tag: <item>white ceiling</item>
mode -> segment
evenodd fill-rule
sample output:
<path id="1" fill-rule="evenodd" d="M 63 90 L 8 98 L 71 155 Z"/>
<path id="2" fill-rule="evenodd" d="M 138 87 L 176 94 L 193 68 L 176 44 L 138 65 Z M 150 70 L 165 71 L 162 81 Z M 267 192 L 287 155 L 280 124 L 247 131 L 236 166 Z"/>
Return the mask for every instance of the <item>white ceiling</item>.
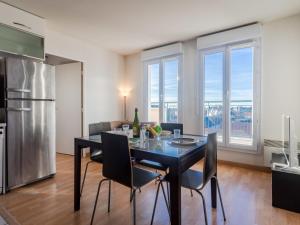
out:
<path id="1" fill-rule="evenodd" d="M 112 50 L 124 55 L 133 53 L 143 49 L 180 40 L 186 40 L 202 34 L 251 22 L 258 21 L 263 22 L 290 15 L 300 13 L 300 0 L 6 0 L 8 3 L 46 18 L 50 28 L 72 36 Z"/>

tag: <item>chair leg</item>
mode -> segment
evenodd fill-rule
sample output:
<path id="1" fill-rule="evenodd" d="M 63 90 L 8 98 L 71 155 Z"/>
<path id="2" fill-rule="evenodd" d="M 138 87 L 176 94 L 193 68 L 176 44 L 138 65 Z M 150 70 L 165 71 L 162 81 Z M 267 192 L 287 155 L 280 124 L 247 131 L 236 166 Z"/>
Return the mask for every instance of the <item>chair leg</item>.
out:
<path id="1" fill-rule="evenodd" d="M 170 205 L 170 187 L 168 186 L 170 186 L 168 182 L 166 182 L 167 194 L 168 205 L 169 203 Z"/>
<path id="2" fill-rule="evenodd" d="M 197 189 L 197 193 L 201 196 L 202 200 L 204 213 L 205 219 L 205 224 L 208 225 L 207 214 L 206 209 L 206 205 L 205 200 L 203 194 L 199 191 Z"/>
<path id="3" fill-rule="evenodd" d="M 130 202 L 132 202 L 133 198 L 133 189 L 130 189 Z"/>
<path id="4" fill-rule="evenodd" d="M 109 180 L 109 189 L 108 202 L 108 214 L 110 212 L 110 208 L 111 198 L 111 180 Z"/>
<path id="5" fill-rule="evenodd" d="M 214 178 L 216 181 L 218 192 L 219 196 L 222 209 L 222 212 L 224 221 L 226 221 L 225 211 L 224 208 L 222 198 L 220 189 L 219 184 L 217 177 L 214 177 Z"/>
<path id="6" fill-rule="evenodd" d="M 136 225 L 136 191 L 134 188 L 132 196 L 133 195 L 132 199 L 133 197 L 133 225 Z"/>
<path id="7" fill-rule="evenodd" d="M 107 181 L 107 179 L 102 179 L 99 183 L 96 197 L 94 207 L 92 216 L 90 224 L 91 225 L 93 224 L 94 217 L 97 205 L 97 203 L 98 199 L 101 186 L 104 181 Z"/>
<path id="8" fill-rule="evenodd" d="M 168 212 L 170 218 L 171 218 L 170 211 L 170 207 L 169 203 L 171 202 L 168 202 L 164 188 L 162 182 L 160 182 L 161 184 L 162 189 L 164 198 Z"/>
<path id="9" fill-rule="evenodd" d="M 157 202 L 160 188 L 160 182 L 159 185 L 158 185 L 155 199 L 154 206 L 151 219 L 151 225 L 153 225 L 153 222 L 155 214 Z"/>
<path id="10" fill-rule="evenodd" d="M 89 161 L 86 165 L 85 171 L 84 174 L 83 181 L 81 186 L 80 197 L 81 197 L 84 185 L 86 177 L 87 170 L 89 165 L 92 161 Z"/>
<path id="11" fill-rule="evenodd" d="M 170 190 L 169 192 L 170 189 L 168 181 L 167 183 L 166 181 L 167 185 L 167 193 L 168 201 L 168 205 L 170 202 Z M 167 169 L 165 172 L 166 176 L 167 174 Z"/>

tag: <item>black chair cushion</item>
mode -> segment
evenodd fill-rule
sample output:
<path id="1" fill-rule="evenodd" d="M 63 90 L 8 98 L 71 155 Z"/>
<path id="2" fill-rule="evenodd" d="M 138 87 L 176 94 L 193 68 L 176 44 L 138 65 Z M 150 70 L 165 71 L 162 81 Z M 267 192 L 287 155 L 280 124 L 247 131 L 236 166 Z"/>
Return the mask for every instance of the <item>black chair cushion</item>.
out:
<path id="1" fill-rule="evenodd" d="M 90 159 L 95 162 L 102 163 L 103 163 L 103 155 L 102 150 L 93 150 L 95 151 L 91 152 Z"/>
<path id="2" fill-rule="evenodd" d="M 168 167 L 163 165 L 160 163 L 148 160 L 141 160 L 136 162 L 139 164 L 150 168 L 152 168 L 154 169 L 166 171 L 168 168 Z"/>
<path id="3" fill-rule="evenodd" d="M 199 171 L 191 170 L 193 169 L 188 169 L 188 170 L 183 173 L 182 172 L 182 177 L 181 186 L 185 188 L 190 189 L 198 190 L 201 188 L 203 181 L 203 173 Z M 164 180 L 169 182 L 170 180 L 169 174 L 165 176 Z"/>
<path id="4" fill-rule="evenodd" d="M 147 184 L 153 180 L 154 180 L 161 175 L 160 174 L 145 170 L 140 168 L 134 167 L 132 168 L 133 176 L 133 185 L 135 188 L 139 188 Z"/>

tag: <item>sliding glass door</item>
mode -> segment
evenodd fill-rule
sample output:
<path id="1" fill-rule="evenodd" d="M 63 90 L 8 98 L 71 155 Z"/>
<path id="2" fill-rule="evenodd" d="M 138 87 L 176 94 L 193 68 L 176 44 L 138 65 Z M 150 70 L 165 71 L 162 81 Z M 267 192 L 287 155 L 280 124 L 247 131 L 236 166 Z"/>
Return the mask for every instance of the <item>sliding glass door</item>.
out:
<path id="1" fill-rule="evenodd" d="M 201 71 L 203 83 L 203 127 L 205 135 L 212 132 L 217 132 L 219 143 L 226 147 L 233 147 L 244 148 L 249 150 L 256 149 L 257 137 L 257 129 L 258 114 L 257 116 L 258 101 L 254 98 L 256 90 L 258 90 L 256 86 L 257 82 L 255 78 L 255 70 L 256 66 L 255 51 L 254 43 L 250 43 L 224 46 L 225 47 L 201 51 L 202 66 Z"/>
<path id="2" fill-rule="evenodd" d="M 163 103 L 162 114 L 162 122 L 174 123 L 178 122 L 178 94 L 179 88 L 178 90 L 179 72 L 179 62 L 178 58 L 168 58 L 164 60 L 163 61 L 163 71 L 162 75 L 163 79 L 161 87 L 163 91 L 162 92 L 162 99 Z"/>
<path id="3" fill-rule="evenodd" d="M 252 146 L 253 142 L 253 85 L 253 47 L 232 47 L 229 52 L 230 56 L 230 60 L 229 97 L 229 112 L 230 110 L 229 119 L 229 143 L 233 144 L 248 145 Z"/>
<path id="4" fill-rule="evenodd" d="M 163 58 L 158 60 L 147 62 L 145 63 L 147 86 L 148 90 L 147 101 L 148 101 L 147 108 L 147 113 L 148 121 L 158 122 L 156 123 L 164 122 L 175 123 L 179 121 L 179 84 L 180 62 L 180 56 L 175 56 L 173 57 Z"/>
<path id="5" fill-rule="evenodd" d="M 205 74 L 204 83 L 204 134 L 206 135 L 213 132 L 217 132 L 218 141 L 223 143 L 224 131 L 224 99 L 223 95 L 224 89 L 224 51 L 220 50 L 216 50 L 212 51 L 209 51 L 204 54 L 203 62 L 204 68 L 204 76 Z"/>
<path id="6" fill-rule="evenodd" d="M 153 62 L 147 66 L 148 86 L 148 120 L 151 121 L 158 122 L 160 117 L 160 75 L 159 77 L 160 71 L 160 63 L 158 62 Z"/>

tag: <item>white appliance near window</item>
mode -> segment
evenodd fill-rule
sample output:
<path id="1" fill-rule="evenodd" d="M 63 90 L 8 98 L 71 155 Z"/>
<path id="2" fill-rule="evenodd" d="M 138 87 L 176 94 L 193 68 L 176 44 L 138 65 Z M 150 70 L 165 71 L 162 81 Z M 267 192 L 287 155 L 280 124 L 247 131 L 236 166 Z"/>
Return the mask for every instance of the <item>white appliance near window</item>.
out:
<path id="1" fill-rule="evenodd" d="M 199 94 L 201 125 L 203 133 L 206 134 L 217 131 L 219 146 L 224 149 L 233 149 L 241 151 L 253 152 L 257 152 L 260 146 L 259 135 L 259 119 L 260 97 L 260 43 L 261 27 L 258 23 L 252 25 L 201 37 L 197 39 L 197 44 L 199 56 L 199 69 L 200 71 Z"/>

